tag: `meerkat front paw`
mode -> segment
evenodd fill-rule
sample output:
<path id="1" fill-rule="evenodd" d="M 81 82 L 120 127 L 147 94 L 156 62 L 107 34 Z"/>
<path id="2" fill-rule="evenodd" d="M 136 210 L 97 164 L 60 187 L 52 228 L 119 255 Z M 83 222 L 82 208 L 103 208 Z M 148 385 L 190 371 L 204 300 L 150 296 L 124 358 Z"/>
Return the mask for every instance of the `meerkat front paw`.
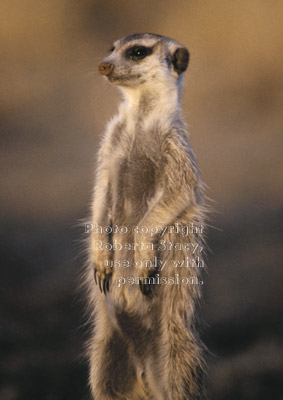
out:
<path id="1" fill-rule="evenodd" d="M 112 274 L 112 270 L 109 266 L 109 260 L 106 256 L 104 257 L 103 258 L 103 254 L 98 254 L 97 252 L 93 255 L 93 259 L 92 263 L 94 271 L 94 277 L 95 283 L 99 286 L 100 292 L 104 292 L 105 296 L 108 291 L 109 293 L 109 287 L 110 281 Z"/>
<path id="2" fill-rule="evenodd" d="M 100 270 L 97 266 L 97 264 L 94 264 L 94 278 L 96 285 L 97 283 L 102 294 L 102 290 L 106 296 L 107 291 L 108 293 L 109 291 L 109 285 L 112 274 L 112 270 L 108 271 L 101 272 L 101 268 Z"/>
<path id="3" fill-rule="evenodd" d="M 113 255 L 112 251 L 103 249 L 103 244 L 108 244 L 108 236 L 105 237 L 100 235 L 100 236 L 93 234 L 91 238 L 91 259 L 92 265 L 94 272 L 94 278 L 95 282 L 99 287 L 101 294 L 103 291 L 105 295 L 109 291 L 110 281 L 112 274 L 112 267 L 111 269 L 112 263 Z"/>
<path id="4" fill-rule="evenodd" d="M 141 252 L 137 250 L 135 254 L 135 264 L 138 269 L 139 285 L 141 291 L 143 295 L 152 297 L 153 293 L 153 286 L 155 282 L 156 269 L 154 263 L 154 252 L 152 251 L 145 252 Z"/>
<path id="5" fill-rule="evenodd" d="M 154 270 L 149 270 L 147 276 L 141 277 L 139 277 L 139 287 L 142 294 L 149 297 L 152 297 L 154 293 L 154 286 L 156 283 L 156 271 Z"/>

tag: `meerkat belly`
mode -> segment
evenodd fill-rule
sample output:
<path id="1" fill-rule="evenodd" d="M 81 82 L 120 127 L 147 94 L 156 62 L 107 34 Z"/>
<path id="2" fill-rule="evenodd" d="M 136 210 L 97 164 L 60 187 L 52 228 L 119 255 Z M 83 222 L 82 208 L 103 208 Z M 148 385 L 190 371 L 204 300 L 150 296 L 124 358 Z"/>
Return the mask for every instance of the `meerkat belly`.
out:
<path id="1" fill-rule="evenodd" d="M 147 210 L 148 202 L 152 197 L 154 195 L 158 177 L 158 171 L 153 161 L 150 160 L 146 155 L 140 154 L 136 154 L 122 160 L 117 167 L 116 172 L 116 185 L 113 185 L 113 208 L 114 206 L 113 217 L 117 223 L 127 223 L 131 224 L 136 223 L 140 220 Z"/>

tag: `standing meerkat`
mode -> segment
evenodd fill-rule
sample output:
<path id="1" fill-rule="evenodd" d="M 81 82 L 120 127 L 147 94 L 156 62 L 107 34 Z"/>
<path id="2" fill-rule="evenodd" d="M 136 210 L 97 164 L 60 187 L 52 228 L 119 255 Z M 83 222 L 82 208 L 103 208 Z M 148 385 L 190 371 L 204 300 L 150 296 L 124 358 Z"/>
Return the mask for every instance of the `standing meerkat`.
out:
<path id="1" fill-rule="evenodd" d="M 189 60 L 188 50 L 174 40 L 158 35 L 145 33 L 130 35 L 115 42 L 108 57 L 99 64 L 99 73 L 122 90 L 123 99 L 118 113 L 108 125 L 98 155 L 95 186 L 93 198 L 89 253 L 90 260 L 87 277 L 93 329 L 88 348 L 90 363 L 90 384 L 95 400 L 123 399 L 134 400 L 195 400 L 204 398 L 202 379 L 203 363 L 201 346 L 195 328 L 195 305 L 200 296 L 200 270 L 203 265 L 201 248 L 201 235 L 203 227 L 202 183 L 182 118 L 181 101 L 183 74 L 187 68 Z"/>

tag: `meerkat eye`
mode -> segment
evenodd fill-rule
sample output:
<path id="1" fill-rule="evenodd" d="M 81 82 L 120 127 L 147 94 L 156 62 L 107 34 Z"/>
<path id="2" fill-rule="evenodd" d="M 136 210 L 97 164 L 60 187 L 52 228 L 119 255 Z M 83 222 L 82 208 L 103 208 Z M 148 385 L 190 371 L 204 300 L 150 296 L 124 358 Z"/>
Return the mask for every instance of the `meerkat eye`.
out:
<path id="1" fill-rule="evenodd" d="M 109 53 L 110 51 L 112 53 L 115 49 L 115 47 L 113 46 L 109 49 Z"/>
<path id="2" fill-rule="evenodd" d="M 126 58 L 136 61 L 144 58 L 151 54 L 152 54 L 152 48 L 141 46 L 134 46 L 132 47 L 127 49 L 125 54 Z"/>

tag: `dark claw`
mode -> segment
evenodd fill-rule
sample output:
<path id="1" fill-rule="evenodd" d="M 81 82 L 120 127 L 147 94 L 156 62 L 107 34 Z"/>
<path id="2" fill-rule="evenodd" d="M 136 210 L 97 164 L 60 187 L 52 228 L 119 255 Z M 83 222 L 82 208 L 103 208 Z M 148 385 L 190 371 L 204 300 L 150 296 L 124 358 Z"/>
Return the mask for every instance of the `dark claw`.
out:
<path id="1" fill-rule="evenodd" d="M 98 277 L 99 281 L 99 288 L 102 294 L 102 292 L 101 279 L 99 278 Z"/>
<path id="2" fill-rule="evenodd" d="M 109 283 L 111 278 L 111 274 L 108 275 L 107 274 L 104 282 L 104 290 L 105 296 L 108 291 L 109 293 Z"/>
<path id="3" fill-rule="evenodd" d="M 103 291 L 106 296 L 106 285 L 107 279 L 106 277 L 103 281 Z"/>
<path id="4" fill-rule="evenodd" d="M 96 275 L 97 272 L 94 268 L 94 279 L 96 284 L 97 284 L 97 280 Z"/>

